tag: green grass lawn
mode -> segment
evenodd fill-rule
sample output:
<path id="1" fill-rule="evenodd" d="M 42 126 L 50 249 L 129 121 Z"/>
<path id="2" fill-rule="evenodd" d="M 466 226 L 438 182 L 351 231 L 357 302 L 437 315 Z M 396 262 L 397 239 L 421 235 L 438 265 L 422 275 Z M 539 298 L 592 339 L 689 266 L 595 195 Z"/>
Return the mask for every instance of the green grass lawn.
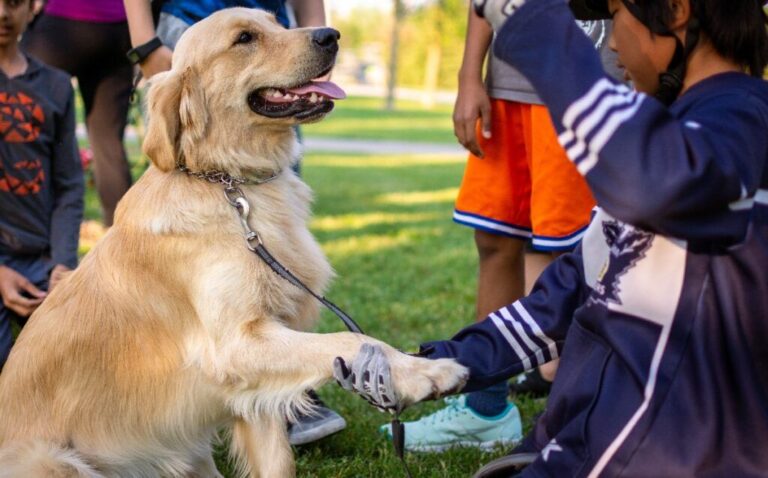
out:
<path id="1" fill-rule="evenodd" d="M 303 127 L 304 134 L 311 137 L 327 137 L 357 139 L 449 143 L 457 142 L 453 134 L 452 105 L 438 105 L 428 110 L 423 108 L 418 102 L 398 101 L 394 111 L 383 110 L 384 99 L 380 98 L 360 97 L 350 97 L 346 99 L 337 101 L 334 112 L 324 121 Z"/>

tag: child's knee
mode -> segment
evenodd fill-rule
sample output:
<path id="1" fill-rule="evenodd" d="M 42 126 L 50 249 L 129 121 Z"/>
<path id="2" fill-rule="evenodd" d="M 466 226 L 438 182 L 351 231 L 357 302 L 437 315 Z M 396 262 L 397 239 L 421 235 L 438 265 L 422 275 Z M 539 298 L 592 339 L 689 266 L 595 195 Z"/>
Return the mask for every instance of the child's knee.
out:
<path id="1" fill-rule="evenodd" d="M 504 257 L 509 260 L 519 260 L 522 256 L 525 243 L 523 240 L 479 230 L 475 232 L 475 243 L 481 260 Z"/>

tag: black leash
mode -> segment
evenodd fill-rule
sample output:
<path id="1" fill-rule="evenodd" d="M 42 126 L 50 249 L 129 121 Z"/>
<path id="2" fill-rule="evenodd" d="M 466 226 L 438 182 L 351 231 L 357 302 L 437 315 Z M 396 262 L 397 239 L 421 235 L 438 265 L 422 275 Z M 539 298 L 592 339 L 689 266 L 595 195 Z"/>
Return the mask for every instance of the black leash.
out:
<path id="1" fill-rule="evenodd" d="M 391 427 L 393 438 L 393 444 L 396 454 L 401 461 L 402 464 L 406 473 L 407 478 L 413 478 L 404 456 L 405 428 L 403 423 L 399 419 L 399 412 L 396 412 L 392 421 L 391 422 Z"/>
<path id="2" fill-rule="evenodd" d="M 359 325 L 347 314 L 332 302 L 316 293 L 277 260 L 266 248 L 258 232 L 251 229 L 248 221 L 250 206 L 243 191 L 238 187 L 243 184 L 263 184 L 271 181 L 278 177 L 280 171 L 274 172 L 268 177 L 259 179 L 237 178 L 221 171 L 199 172 L 193 172 L 180 164 L 177 169 L 189 175 L 213 183 L 219 183 L 225 186 L 224 193 L 227 201 L 237 212 L 245 233 L 246 246 L 253 252 L 280 277 L 309 294 L 337 316 L 351 332 L 365 335 Z M 405 470 L 407 478 L 413 478 L 404 456 L 405 428 L 403 424 L 399 419 L 399 412 L 395 412 L 391 425 L 393 437 L 393 444 L 396 454 L 401 461 Z"/>
<path id="3" fill-rule="evenodd" d="M 350 316 L 329 300 L 313 291 L 289 270 L 278 261 L 266 248 L 259 234 L 250 228 L 248 221 L 250 206 L 241 189 L 233 184 L 225 187 L 225 196 L 230 205 L 237 210 L 239 217 L 245 231 L 246 246 L 253 252 L 279 276 L 300 289 L 308 293 L 338 317 L 351 332 L 365 335 L 360 327 Z"/>
<path id="4" fill-rule="evenodd" d="M 288 269 L 279 262 L 266 248 L 258 232 L 251 229 L 248 220 L 250 206 L 241 189 L 232 183 L 225 187 L 225 196 L 230 205 L 235 208 L 245 231 L 246 246 L 253 252 L 279 276 L 293 285 L 309 294 L 337 316 L 351 332 L 365 335 L 358 324 L 347 314 L 332 302 L 316 293 L 305 284 Z M 391 426 L 395 451 L 404 468 L 407 478 L 413 478 L 404 456 L 405 428 L 399 418 L 399 412 L 395 412 Z"/>
<path id="5" fill-rule="evenodd" d="M 258 244 L 253 248 L 249 240 L 249 248 L 259 256 L 275 273 L 295 286 L 303 290 L 311 295 L 337 316 L 345 325 L 349 331 L 364 335 L 364 333 L 357 323 L 347 314 L 341 309 L 323 296 L 320 296 L 310 289 L 299 279 L 271 255 L 257 235 L 256 237 Z"/>

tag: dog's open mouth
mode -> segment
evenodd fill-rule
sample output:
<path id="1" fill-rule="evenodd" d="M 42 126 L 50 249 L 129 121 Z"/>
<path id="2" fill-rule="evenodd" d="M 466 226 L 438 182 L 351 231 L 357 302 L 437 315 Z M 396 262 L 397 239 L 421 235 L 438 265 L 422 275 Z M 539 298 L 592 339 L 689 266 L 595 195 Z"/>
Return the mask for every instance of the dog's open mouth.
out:
<path id="1" fill-rule="evenodd" d="M 260 115 L 272 118 L 294 117 L 299 120 L 310 119 L 320 115 L 326 114 L 332 110 L 334 106 L 333 100 L 346 98 L 346 94 L 338 85 L 329 81 L 314 81 L 292 88 L 278 88 L 274 87 L 258 89 L 248 96 L 248 103 L 251 110 Z"/>

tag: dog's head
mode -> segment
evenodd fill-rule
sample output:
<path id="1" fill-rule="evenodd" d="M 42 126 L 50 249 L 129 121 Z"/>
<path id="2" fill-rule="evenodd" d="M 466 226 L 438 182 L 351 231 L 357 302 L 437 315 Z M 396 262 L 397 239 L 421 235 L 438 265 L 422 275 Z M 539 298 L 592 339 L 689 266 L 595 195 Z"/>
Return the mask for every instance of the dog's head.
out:
<path id="1" fill-rule="evenodd" d="M 333 99 L 344 98 L 344 92 L 333 83 L 313 80 L 326 75 L 333 67 L 338 49 L 339 32 L 330 28 L 284 29 L 271 14 L 256 9 L 232 8 L 218 12 L 189 28 L 181 38 L 173 54 L 172 69 L 152 78 L 148 98 L 149 123 L 143 149 L 159 169 L 169 171 L 181 162 L 196 170 L 215 169 L 237 172 L 276 166 L 265 162 L 291 162 L 294 154 L 292 125 L 320 120 L 333 109 Z"/>

